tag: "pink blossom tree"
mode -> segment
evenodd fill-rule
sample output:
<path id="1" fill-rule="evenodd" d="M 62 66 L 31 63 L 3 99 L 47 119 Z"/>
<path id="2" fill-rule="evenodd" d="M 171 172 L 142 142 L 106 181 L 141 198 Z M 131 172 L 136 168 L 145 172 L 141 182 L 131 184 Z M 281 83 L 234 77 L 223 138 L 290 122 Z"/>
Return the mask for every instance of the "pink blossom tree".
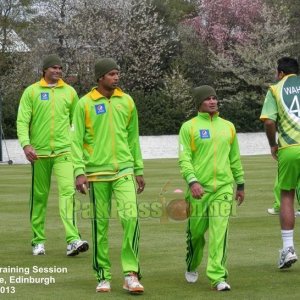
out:
<path id="1" fill-rule="evenodd" d="M 234 44 L 239 41 L 246 39 L 251 28 L 251 24 L 257 22 L 260 18 L 263 5 L 263 0 L 254 0 L 250 1 L 246 0 L 199 0 L 199 5 L 198 14 L 196 17 L 186 20 L 185 23 L 193 28 L 203 42 L 204 42 L 213 50 L 217 52 L 223 52 L 229 49 Z"/>

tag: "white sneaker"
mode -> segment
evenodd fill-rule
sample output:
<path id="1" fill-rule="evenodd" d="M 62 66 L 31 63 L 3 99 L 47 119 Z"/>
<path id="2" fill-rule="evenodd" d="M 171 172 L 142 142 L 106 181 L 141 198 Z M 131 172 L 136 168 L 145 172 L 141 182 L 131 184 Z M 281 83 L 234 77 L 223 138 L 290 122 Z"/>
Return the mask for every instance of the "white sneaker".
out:
<path id="1" fill-rule="evenodd" d="M 135 294 L 140 294 L 144 292 L 144 288 L 140 283 L 138 279 L 137 274 L 133 273 L 131 273 L 125 276 L 124 286 L 123 284 L 123 289 L 128 290 L 130 293 Z"/>
<path id="2" fill-rule="evenodd" d="M 33 256 L 34 255 L 45 255 L 45 248 L 44 244 L 40 243 L 41 244 L 37 244 L 32 247 Z"/>
<path id="3" fill-rule="evenodd" d="M 278 215 L 279 213 L 279 211 L 274 209 L 275 208 L 268 208 L 267 211 L 270 215 Z"/>
<path id="4" fill-rule="evenodd" d="M 98 284 L 96 288 L 96 292 L 110 292 L 111 290 L 110 281 L 106 280 L 101 280 Z"/>
<path id="5" fill-rule="evenodd" d="M 278 268 L 281 269 L 288 268 L 298 260 L 297 256 L 293 247 L 289 247 L 281 250 L 279 250 L 280 255 L 279 259 Z"/>
<path id="6" fill-rule="evenodd" d="M 217 291 L 230 291 L 231 289 L 230 285 L 226 282 L 224 281 L 220 282 L 215 286 L 215 287 Z"/>
<path id="7" fill-rule="evenodd" d="M 198 279 L 198 272 L 195 271 L 191 272 L 186 271 L 185 274 L 186 281 L 189 283 L 195 283 Z"/>
<path id="8" fill-rule="evenodd" d="M 300 215 L 300 210 L 296 210 L 298 211 L 295 211 L 295 217 L 299 217 Z"/>
<path id="9" fill-rule="evenodd" d="M 80 252 L 84 252 L 88 250 L 89 248 L 88 242 L 86 241 L 81 240 L 77 240 L 72 242 L 67 245 L 67 256 L 75 256 L 79 254 Z"/>

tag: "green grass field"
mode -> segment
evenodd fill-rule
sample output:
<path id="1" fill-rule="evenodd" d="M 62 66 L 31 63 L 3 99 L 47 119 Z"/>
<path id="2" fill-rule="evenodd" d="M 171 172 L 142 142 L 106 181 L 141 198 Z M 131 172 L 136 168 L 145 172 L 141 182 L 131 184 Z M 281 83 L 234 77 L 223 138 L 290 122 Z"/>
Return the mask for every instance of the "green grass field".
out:
<path id="1" fill-rule="evenodd" d="M 246 181 L 246 198 L 244 204 L 236 209 L 236 213 L 230 221 L 228 270 L 229 274 L 228 280 L 233 290 L 224 294 L 211 290 L 209 282 L 205 275 L 206 256 L 199 269 L 200 275 L 197 284 L 187 284 L 184 279 L 185 265 L 185 221 L 170 220 L 161 207 L 171 200 L 183 198 L 183 194 L 173 193 L 175 189 L 185 190 L 185 185 L 180 176 L 176 159 L 145 160 L 145 169 L 146 189 L 139 199 L 141 227 L 140 256 L 143 276 L 142 282 L 145 288 L 144 295 L 135 296 L 129 295 L 122 288 L 123 279 L 120 263 L 120 253 L 122 233 L 121 226 L 113 210 L 110 229 L 110 253 L 113 277 L 111 294 L 100 294 L 95 292 L 96 282 L 92 270 L 91 250 L 76 257 L 65 257 L 66 245 L 64 239 L 64 231 L 58 213 L 58 204 L 55 180 L 53 180 L 52 191 L 49 199 L 46 226 L 47 243 L 45 256 L 34 257 L 31 253 L 28 203 L 31 173 L 30 165 L 0 165 L 0 192 L 1 202 L 0 215 L 1 237 L 0 258 L 0 298 L 15 299 L 129 299 L 135 297 L 146 299 L 292 299 L 298 299 L 300 291 L 300 263 L 296 264 L 290 269 L 283 271 L 277 269 L 278 250 L 281 246 L 281 241 L 278 217 L 267 215 L 266 209 L 272 205 L 273 199 L 272 189 L 276 171 L 276 164 L 269 155 L 243 157 Z M 4 273 L 3 268 L 9 267 L 29 268 L 31 277 L 54 277 L 55 283 L 47 285 L 41 284 L 9 284 L 10 276 L 27 276 L 16 272 Z M 83 238 L 91 242 L 91 229 L 88 197 L 77 195 L 78 224 Z M 67 268 L 67 273 L 53 274 L 33 273 L 33 266 L 48 268 Z M 297 227 L 295 237 L 296 247 L 300 242 Z M 15 294 L 7 293 L 14 285 Z"/>

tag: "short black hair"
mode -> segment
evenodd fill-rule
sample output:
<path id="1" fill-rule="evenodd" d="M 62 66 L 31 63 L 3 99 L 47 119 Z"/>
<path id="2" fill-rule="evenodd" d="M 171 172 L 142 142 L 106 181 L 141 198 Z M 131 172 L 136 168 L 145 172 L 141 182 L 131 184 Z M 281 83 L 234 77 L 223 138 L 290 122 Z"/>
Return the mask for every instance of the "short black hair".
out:
<path id="1" fill-rule="evenodd" d="M 281 57 L 277 62 L 277 66 L 278 64 L 277 70 L 278 72 L 282 72 L 287 75 L 290 74 L 298 74 L 299 72 L 299 65 L 297 60 L 293 58 L 289 57 Z"/>

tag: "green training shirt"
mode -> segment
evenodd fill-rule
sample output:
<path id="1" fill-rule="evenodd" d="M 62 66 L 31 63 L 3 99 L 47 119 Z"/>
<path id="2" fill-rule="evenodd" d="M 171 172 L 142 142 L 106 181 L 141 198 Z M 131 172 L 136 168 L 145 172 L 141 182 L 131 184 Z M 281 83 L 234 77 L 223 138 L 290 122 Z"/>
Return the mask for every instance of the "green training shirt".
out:
<path id="1" fill-rule="evenodd" d="M 74 88 L 67 84 L 61 78 L 55 87 L 50 87 L 43 77 L 40 81 L 33 84 L 26 88 L 21 98 L 18 111 L 17 122 L 17 131 L 19 142 L 23 148 L 27 145 L 32 145 L 36 151 L 37 155 L 44 156 L 54 155 L 71 150 L 71 142 L 70 133 L 71 121 L 75 107 L 78 101 L 78 97 Z"/>
<path id="2" fill-rule="evenodd" d="M 199 112 L 197 116 L 186 122 L 181 127 L 179 135 L 179 163 L 182 176 L 188 184 L 194 181 L 198 181 L 203 187 L 206 192 L 215 192 L 219 187 L 236 182 L 238 185 L 244 183 L 244 174 L 241 162 L 238 142 L 234 125 L 230 122 L 219 117 L 218 112 L 212 117 L 207 113 L 201 113 Z"/>
<path id="3" fill-rule="evenodd" d="M 278 132 L 278 145 L 280 148 L 300 144 L 300 77 L 294 74 L 286 76 L 276 84 L 270 86 L 265 99 L 260 118 L 263 121 L 267 119 L 270 119 L 277 122 Z"/>
<path id="4" fill-rule="evenodd" d="M 112 178 L 121 171 L 125 169 L 132 168 L 135 175 L 143 175 L 143 164 L 139 140 L 138 117 L 136 107 L 133 99 L 119 88 L 115 89 L 113 94 L 109 100 L 94 88 L 90 92 L 80 99 L 74 113 L 73 124 L 72 128 L 73 132 L 72 151 L 74 167 L 76 176 L 87 173 L 92 173 L 96 176 L 108 176 Z"/>

